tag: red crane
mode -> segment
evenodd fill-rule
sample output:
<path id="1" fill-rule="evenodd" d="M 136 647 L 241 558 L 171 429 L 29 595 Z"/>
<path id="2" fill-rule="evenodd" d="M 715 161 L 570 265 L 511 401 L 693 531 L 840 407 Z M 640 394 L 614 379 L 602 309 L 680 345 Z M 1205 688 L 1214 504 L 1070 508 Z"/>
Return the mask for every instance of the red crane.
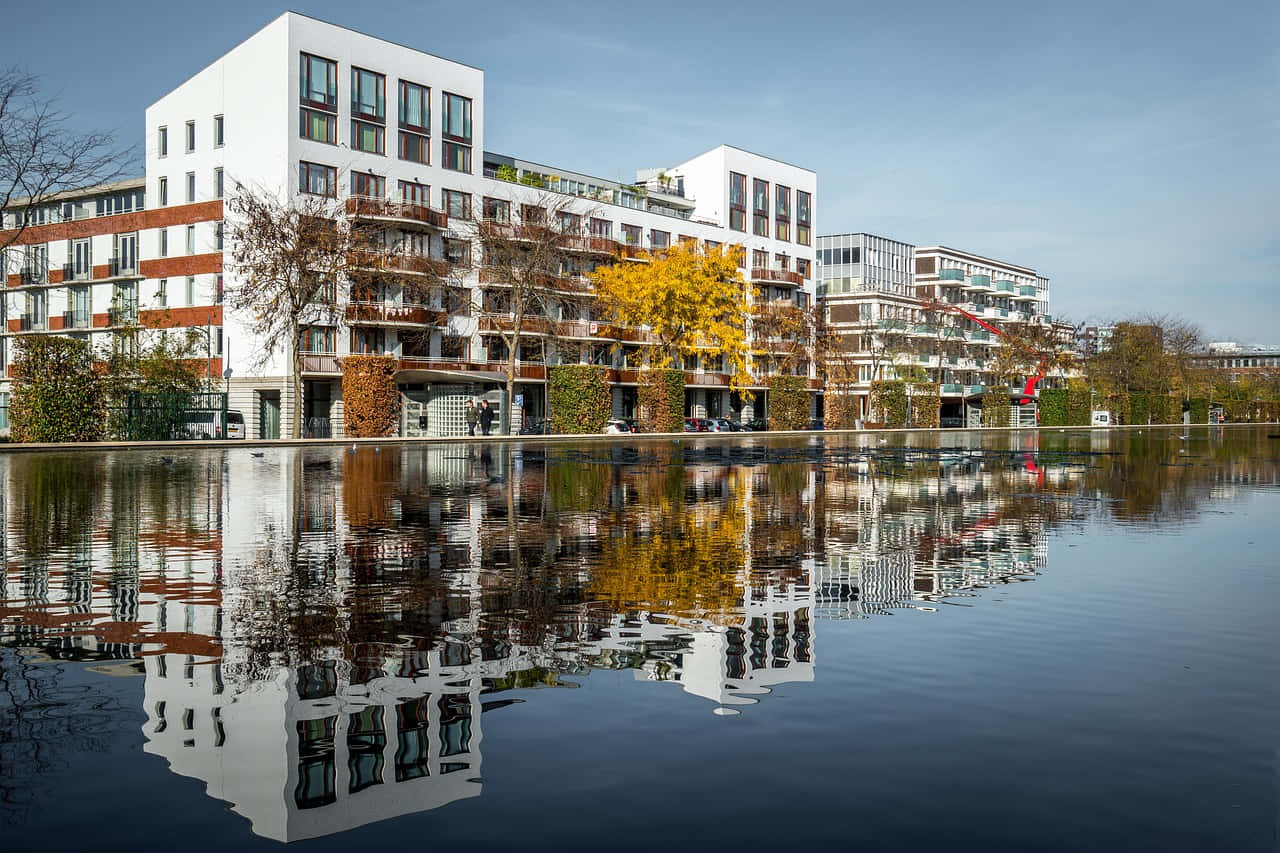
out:
<path id="1" fill-rule="evenodd" d="M 996 335 L 1003 337 L 1007 334 L 1000 328 L 989 323 L 953 304 L 944 302 L 933 298 L 922 299 L 922 308 L 926 311 L 949 311 L 962 315 Z M 1028 376 L 1021 401 L 1022 405 L 1028 403 L 1035 393 L 1036 387 L 1044 378 L 1046 365 L 1046 354 L 1041 354 L 1040 360 L 1034 375 Z"/>

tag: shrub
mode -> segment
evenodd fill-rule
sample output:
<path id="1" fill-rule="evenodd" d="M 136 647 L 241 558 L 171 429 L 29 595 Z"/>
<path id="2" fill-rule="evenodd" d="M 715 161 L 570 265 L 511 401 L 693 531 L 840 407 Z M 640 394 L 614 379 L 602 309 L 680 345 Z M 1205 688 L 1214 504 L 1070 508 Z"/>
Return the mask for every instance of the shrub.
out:
<path id="1" fill-rule="evenodd" d="M 344 432 L 349 437 L 380 437 L 395 434 L 398 425 L 399 398 L 394 379 L 396 361 L 394 357 L 375 355 L 351 355 L 343 358 L 341 362 L 344 412 Z"/>
<path id="2" fill-rule="evenodd" d="M 810 424 L 810 396 L 806 380 L 802 377 L 779 374 L 771 377 L 769 381 L 770 430 L 805 430 Z"/>
<path id="3" fill-rule="evenodd" d="M 60 336 L 32 336 L 19 342 L 13 369 L 13 380 L 10 413 L 11 434 L 14 440 L 22 442 L 77 442 L 101 440 L 105 433 L 106 418 L 104 384 L 93 363 L 92 355 L 87 342 Z"/>
<path id="4" fill-rule="evenodd" d="M 1180 401 L 1175 397 L 1165 394 L 1150 396 L 1149 403 L 1150 424 L 1167 424 L 1180 422 L 1181 408 Z"/>
<path id="5" fill-rule="evenodd" d="M 600 433 L 611 415 L 612 394 L 606 379 L 606 368 L 593 365 L 556 365 L 548 368 L 549 384 L 548 400 L 551 416 L 551 430 L 555 433 Z"/>
<path id="6" fill-rule="evenodd" d="M 941 402 L 939 385 L 935 383 L 912 383 L 909 412 L 909 419 L 911 427 L 930 429 L 940 427 L 940 410 Z"/>
<path id="7" fill-rule="evenodd" d="M 1042 389 L 1039 396 L 1040 425 L 1045 426 L 1065 426 L 1070 424 L 1070 391 L 1065 388 Z"/>
<path id="8" fill-rule="evenodd" d="M 824 421 L 827 428 L 832 429 L 855 429 L 858 413 L 858 398 L 851 394 L 843 393 L 829 393 L 825 396 L 824 405 Z"/>
<path id="9" fill-rule="evenodd" d="M 907 426 L 907 387 L 904 380 L 876 380 L 870 384 L 870 403 L 875 416 L 885 428 L 901 428 Z"/>
<path id="10" fill-rule="evenodd" d="M 671 369 L 647 369 L 639 372 L 637 394 L 637 400 L 640 417 L 640 428 L 646 432 L 681 432 L 683 428 L 683 417 L 685 396 L 683 371 Z"/>
<path id="11" fill-rule="evenodd" d="M 987 388 L 983 398 L 983 412 L 982 416 L 983 426 L 990 427 L 1008 427 L 1010 423 L 1010 386 L 994 386 Z"/>
<path id="12" fill-rule="evenodd" d="M 1087 388 L 1073 386 L 1068 389 L 1068 424 L 1076 426 L 1088 426 L 1091 422 L 1091 394 Z"/>
<path id="13" fill-rule="evenodd" d="M 1128 419 L 1127 423 L 1131 424 L 1140 425 L 1148 424 L 1150 421 L 1150 415 L 1149 396 L 1144 393 L 1134 393 L 1129 396 Z"/>

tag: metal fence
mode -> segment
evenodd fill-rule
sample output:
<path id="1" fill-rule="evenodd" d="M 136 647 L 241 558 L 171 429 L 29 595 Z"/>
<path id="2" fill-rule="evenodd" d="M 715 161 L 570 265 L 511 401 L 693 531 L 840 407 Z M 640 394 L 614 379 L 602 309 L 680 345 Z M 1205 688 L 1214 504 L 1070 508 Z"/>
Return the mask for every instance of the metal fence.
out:
<path id="1" fill-rule="evenodd" d="M 205 439 L 222 439 L 227 437 L 227 395 L 223 393 L 192 393 L 148 394 L 133 392 L 109 411 L 111 431 L 117 439 L 135 441 L 163 441 Z"/>

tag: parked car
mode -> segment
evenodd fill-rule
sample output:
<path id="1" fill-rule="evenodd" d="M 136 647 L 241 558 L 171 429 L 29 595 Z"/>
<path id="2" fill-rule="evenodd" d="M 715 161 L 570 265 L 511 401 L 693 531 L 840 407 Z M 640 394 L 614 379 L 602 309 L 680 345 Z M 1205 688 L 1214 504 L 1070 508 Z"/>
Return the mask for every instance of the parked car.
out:
<path id="1" fill-rule="evenodd" d="M 526 419 L 519 432 L 522 435 L 545 435 L 550 434 L 550 423 L 548 419 Z"/>
<path id="2" fill-rule="evenodd" d="M 742 424 L 724 417 L 712 419 L 715 424 L 719 427 L 718 431 L 736 432 L 743 430 Z"/>
<path id="3" fill-rule="evenodd" d="M 964 424 L 963 417 L 949 416 L 949 417 L 940 417 L 940 427 L 945 428 L 961 428 Z"/>
<path id="4" fill-rule="evenodd" d="M 756 418 L 745 422 L 741 425 L 744 431 L 768 431 L 768 423 L 766 419 L 760 418 Z"/>
<path id="5" fill-rule="evenodd" d="M 690 417 L 685 419 L 684 424 L 684 432 L 706 432 L 711 431 L 709 419 Z"/>
<path id="6" fill-rule="evenodd" d="M 226 437 L 229 439 L 243 439 L 247 438 L 247 430 L 242 412 L 235 410 L 228 410 L 226 420 Z"/>
<path id="7" fill-rule="evenodd" d="M 816 418 L 811 420 L 806 429 L 811 430 L 824 430 L 825 428 L 823 418 Z"/>
<path id="8" fill-rule="evenodd" d="M 639 432 L 638 426 L 633 419 L 625 418 L 615 418 L 608 421 L 602 431 L 605 434 L 626 434 Z"/>

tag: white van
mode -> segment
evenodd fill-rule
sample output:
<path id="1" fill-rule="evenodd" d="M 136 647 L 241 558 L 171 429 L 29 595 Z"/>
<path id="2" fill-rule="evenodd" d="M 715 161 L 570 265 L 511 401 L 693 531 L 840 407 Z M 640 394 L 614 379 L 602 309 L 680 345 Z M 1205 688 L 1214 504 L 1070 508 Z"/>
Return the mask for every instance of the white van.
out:
<path id="1" fill-rule="evenodd" d="M 1093 410 L 1091 420 L 1091 426 L 1100 427 L 1112 426 L 1111 416 L 1110 412 L 1105 410 Z"/>

